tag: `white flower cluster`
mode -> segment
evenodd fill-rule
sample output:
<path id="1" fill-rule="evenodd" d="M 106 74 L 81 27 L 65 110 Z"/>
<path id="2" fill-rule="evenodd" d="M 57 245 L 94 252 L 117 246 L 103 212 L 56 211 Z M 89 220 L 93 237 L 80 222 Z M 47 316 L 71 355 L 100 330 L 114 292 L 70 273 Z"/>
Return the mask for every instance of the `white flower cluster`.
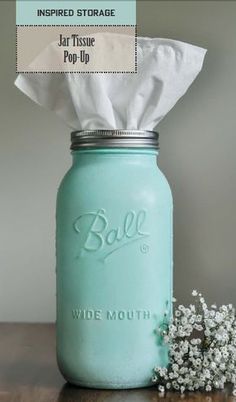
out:
<path id="1" fill-rule="evenodd" d="M 157 385 L 159 392 L 163 393 L 168 390 L 177 390 L 181 392 L 200 390 L 210 391 L 214 389 L 223 389 L 226 383 L 233 383 L 233 395 L 236 395 L 236 323 L 235 310 L 231 304 L 227 305 L 223 305 L 218 308 L 214 303 L 209 309 L 202 294 L 193 289 L 192 295 L 196 302 L 187 307 L 180 305 L 176 308 L 170 323 L 167 323 L 166 317 L 159 331 L 164 343 L 168 344 L 169 354 L 169 365 L 167 368 L 159 367 L 154 368 L 154 374 L 152 378 L 153 383 Z"/>

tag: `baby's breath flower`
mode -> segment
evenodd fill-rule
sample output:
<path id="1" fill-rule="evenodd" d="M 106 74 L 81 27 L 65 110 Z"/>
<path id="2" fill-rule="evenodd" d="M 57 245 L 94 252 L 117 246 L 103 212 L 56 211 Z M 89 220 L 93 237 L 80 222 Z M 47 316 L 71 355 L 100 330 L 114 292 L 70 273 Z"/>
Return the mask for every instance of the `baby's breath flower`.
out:
<path id="1" fill-rule="evenodd" d="M 205 299 L 202 297 L 200 297 L 200 302 L 203 303 L 205 302 Z"/>
<path id="2" fill-rule="evenodd" d="M 186 316 L 183 316 L 181 319 L 181 323 L 184 325 L 186 325 L 188 321 Z"/>
<path id="3" fill-rule="evenodd" d="M 178 310 L 176 310 L 175 313 L 176 317 L 179 317 L 181 314 L 182 313 Z"/>
<path id="4" fill-rule="evenodd" d="M 197 331 L 202 331 L 203 330 L 203 326 L 201 325 L 199 325 L 195 324 L 194 327 Z"/>
<path id="5" fill-rule="evenodd" d="M 153 375 L 152 378 L 152 382 L 155 383 L 158 381 L 158 376 L 157 375 Z"/>
<path id="6" fill-rule="evenodd" d="M 191 304 L 188 306 L 180 305 L 175 308 L 174 314 L 168 323 L 168 317 L 170 317 L 170 312 L 166 311 L 163 320 L 159 327 L 159 331 L 156 332 L 163 342 L 168 345 L 169 355 L 169 363 L 168 367 L 155 367 L 152 382 L 157 385 L 160 393 L 164 394 L 166 390 L 173 390 L 180 391 L 182 395 L 186 391 L 204 390 L 208 392 L 215 389 L 223 389 L 226 383 L 230 382 L 233 386 L 233 395 L 236 396 L 236 324 L 235 309 L 231 304 L 218 307 L 214 304 L 208 307 L 204 297 L 197 290 L 193 290 L 192 295 L 196 304 Z"/>

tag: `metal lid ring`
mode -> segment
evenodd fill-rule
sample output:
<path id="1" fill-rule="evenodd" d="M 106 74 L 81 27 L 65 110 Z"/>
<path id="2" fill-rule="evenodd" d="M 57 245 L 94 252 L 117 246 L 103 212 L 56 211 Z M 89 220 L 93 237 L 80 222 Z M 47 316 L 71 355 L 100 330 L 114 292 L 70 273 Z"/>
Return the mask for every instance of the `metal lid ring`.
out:
<path id="1" fill-rule="evenodd" d="M 122 130 L 84 130 L 76 131 L 72 132 L 71 137 L 71 149 L 73 150 L 89 148 L 131 148 L 150 148 L 159 149 L 159 135 L 156 131 L 140 130 Z"/>

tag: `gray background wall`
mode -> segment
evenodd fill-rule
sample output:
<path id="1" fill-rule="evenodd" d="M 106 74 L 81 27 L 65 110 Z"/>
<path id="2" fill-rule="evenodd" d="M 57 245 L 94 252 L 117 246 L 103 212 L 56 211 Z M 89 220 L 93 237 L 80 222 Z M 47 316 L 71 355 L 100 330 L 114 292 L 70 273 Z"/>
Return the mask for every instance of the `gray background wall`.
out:
<path id="1" fill-rule="evenodd" d="M 201 289 L 210 302 L 216 301 L 220 303 L 232 302 L 236 304 L 236 246 L 235 242 L 236 220 L 236 164 L 235 160 L 236 140 L 236 7 L 235 1 L 138 1 L 138 14 L 139 34 L 145 36 L 167 37 L 192 43 L 208 49 L 203 70 L 188 92 L 161 123 L 158 128 L 161 138 L 160 167 L 167 176 L 173 190 L 175 211 L 174 228 L 175 296 L 182 302 L 188 301 L 191 288 Z M 1 41 L 0 108 L 0 296 L 0 321 L 55 321 L 55 259 L 54 255 L 55 207 L 56 192 L 61 178 L 70 165 L 69 140 L 69 130 L 51 112 L 41 109 L 22 94 L 13 86 L 15 75 L 15 5 L 13 1 L 0 1 L 0 12 Z"/>

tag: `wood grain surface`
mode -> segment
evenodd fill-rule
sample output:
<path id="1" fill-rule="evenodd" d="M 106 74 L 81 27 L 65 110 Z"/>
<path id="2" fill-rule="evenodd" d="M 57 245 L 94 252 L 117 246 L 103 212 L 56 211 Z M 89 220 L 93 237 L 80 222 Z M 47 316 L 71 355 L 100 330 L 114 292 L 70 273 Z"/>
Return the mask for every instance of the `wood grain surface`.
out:
<path id="1" fill-rule="evenodd" d="M 110 390 L 97 390 L 75 387 L 65 382 L 57 368 L 55 353 L 55 326 L 52 324 L 6 324 L 2 323 L 0 326 L 0 402 L 53 402 L 55 401 L 62 402 L 151 402 L 161 401 L 216 402 L 231 401 L 236 402 L 236 397 L 231 396 L 231 389 L 229 388 L 223 391 L 208 393 L 189 393 L 182 396 L 178 393 L 169 393 L 164 397 L 159 395 L 155 388 L 147 388 L 143 389 L 114 391 Z"/>

